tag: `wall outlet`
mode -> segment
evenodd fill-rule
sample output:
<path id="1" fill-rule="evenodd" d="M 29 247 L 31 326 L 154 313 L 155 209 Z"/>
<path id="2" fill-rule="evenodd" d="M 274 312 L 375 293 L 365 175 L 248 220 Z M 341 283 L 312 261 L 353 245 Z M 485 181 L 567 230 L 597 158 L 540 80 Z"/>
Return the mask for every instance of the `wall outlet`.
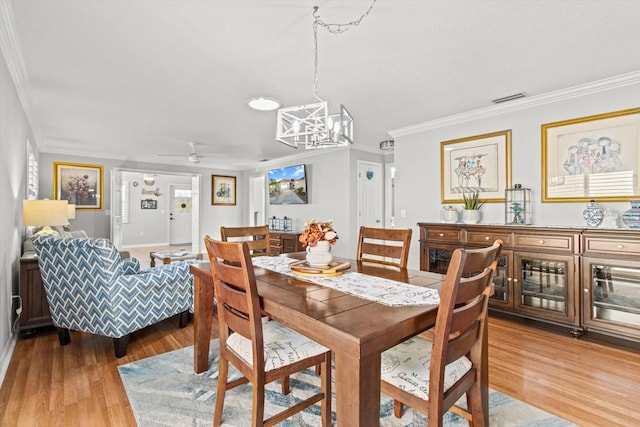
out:
<path id="1" fill-rule="evenodd" d="M 404 209 L 402 209 L 400 213 L 400 216 L 403 218 L 407 217 L 406 216 L 406 210 Z"/>

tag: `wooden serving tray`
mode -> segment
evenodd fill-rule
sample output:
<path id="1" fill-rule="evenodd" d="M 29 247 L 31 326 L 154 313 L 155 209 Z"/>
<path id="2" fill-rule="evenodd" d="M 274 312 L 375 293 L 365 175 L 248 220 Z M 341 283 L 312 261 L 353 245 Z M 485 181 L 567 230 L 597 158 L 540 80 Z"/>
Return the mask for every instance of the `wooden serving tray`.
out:
<path id="1" fill-rule="evenodd" d="M 289 268 L 297 274 L 319 276 L 334 276 L 342 274 L 345 271 L 351 268 L 351 264 L 345 261 L 341 262 L 337 261 L 332 261 L 327 268 L 312 267 L 306 260 L 300 260 L 289 264 Z"/>

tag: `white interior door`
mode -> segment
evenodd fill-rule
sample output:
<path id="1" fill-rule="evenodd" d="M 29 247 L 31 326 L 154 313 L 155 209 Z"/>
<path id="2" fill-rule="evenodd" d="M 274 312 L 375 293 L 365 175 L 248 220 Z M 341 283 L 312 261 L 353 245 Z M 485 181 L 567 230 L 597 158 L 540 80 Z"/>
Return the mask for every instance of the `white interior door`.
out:
<path id="1" fill-rule="evenodd" d="M 379 163 L 363 161 L 358 161 L 358 229 L 360 226 L 377 227 L 384 227 L 383 218 L 383 180 L 382 165 Z"/>
<path id="2" fill-rule="evenodd" d="M 169 206 L 169 243 L 174 246 L 187 245 L 191 245 L 192 235 L 192 220 L 193 204 L 192 189 L 190 185 L 177 185 L 173 184 L 169 186 L 170 193 Z"/>
<path id="3" fill-rule="evenodd" d="M 395 228 L 395 166 L 392 164 L 385 164 L 385 188 L 384 192 L 385 220 L 385 228 Z"/>
<path id="4" fill-rule="evenodd" d="M 249 221 L 251 226 L 262 225 L 266 224 L 265 212 L 266 196 L 266 186 L 265 175 L 258 176 L 250 178 L 250 191 L 249 216 Z"/>

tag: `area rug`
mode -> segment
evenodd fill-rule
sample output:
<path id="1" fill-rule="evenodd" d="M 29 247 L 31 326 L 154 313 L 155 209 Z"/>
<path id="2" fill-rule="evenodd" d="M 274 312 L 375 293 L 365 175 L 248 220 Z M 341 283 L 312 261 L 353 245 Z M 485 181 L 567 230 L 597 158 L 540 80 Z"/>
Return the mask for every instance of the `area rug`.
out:
<path id="1" fill-rule="evenodd" d="M 138 425 L 142 427 L 163 426 L 210 426 L 213 418 L 214 403 L 216 399 L 218 340 L 212 340 L 210 351 L 210 370 L 201 374 L 193 373 L 193 347 L 188 347 L 119 366 L 119 371 Z M 574 426 L 568 422 L 541 410 L 491 389 L 489 398 L 491 426 Z M 265 414 L 269 416 L 319 389 L 319 379 L 311 369 L 291 376 L 291 393 L 286 396 L 281 395 L 279 381 L 267 386 Z M 224 405 L 223 426 L 250 426 L 252 389 L 249 383 L 227 392 Z M 427 426 L 426 416 L 407 408 L 402 418 L 398 419 L 393 414 L 393 400 L 381 394 L 381 407 L 380 426 L 392 427 Z M 315 405 L 278 425 L 285 427 L 320 426 L 319 405 Z M 449 427 L 468 426 L 467 421 L 449 411 L 445 416 L 444 425 Z M 338 426 L 336 420 L 335 394 L 332 405 L 334 424 Z M 237 371 L 232 370 L 233 374 L 238 375 Z"/>

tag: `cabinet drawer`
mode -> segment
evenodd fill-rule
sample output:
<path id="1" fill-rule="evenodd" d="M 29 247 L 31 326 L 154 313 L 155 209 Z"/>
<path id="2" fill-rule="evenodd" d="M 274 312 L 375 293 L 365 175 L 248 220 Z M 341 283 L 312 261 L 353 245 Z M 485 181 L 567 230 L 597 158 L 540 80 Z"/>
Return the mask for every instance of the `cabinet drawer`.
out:
<path id="1" fill-rule="evenodd" d="M 460 236 L 460 230 L 442 230 L 435 229 L 431 230 L 427 230 L 426 240 L 450 241 L 456 242 L 456 243 L 461 241 Z"/>
<path id="2" fill-rule="evenodd" d="M 525 247 L 545 249 L 549 249 L 573 251 L 574 247 L 573 242 L 573 236 L 549 235 L 520 235 L 516 234 L 515 237 L 514 246 L 519 247 Z"/>
<path id="3" fill-rule="evenodd" d="M 511 233 L 499 233 L 489 232 L 471 231 L 467 231 L 467 243 L 482 244 L 491 245 L 494 241 L 498 239 L 502 240 L 504 246 L 509 246 L 511 241 Z"/>
<path id="4" fill-rule="evenodd" d="M 613 254 L 634 255 L 638 255 L 640 252 L 640 241 L 630 240 L 616 239 L 598 238 L 586 237 L 584 249 L 585 252 L 595 252 Z"/>

